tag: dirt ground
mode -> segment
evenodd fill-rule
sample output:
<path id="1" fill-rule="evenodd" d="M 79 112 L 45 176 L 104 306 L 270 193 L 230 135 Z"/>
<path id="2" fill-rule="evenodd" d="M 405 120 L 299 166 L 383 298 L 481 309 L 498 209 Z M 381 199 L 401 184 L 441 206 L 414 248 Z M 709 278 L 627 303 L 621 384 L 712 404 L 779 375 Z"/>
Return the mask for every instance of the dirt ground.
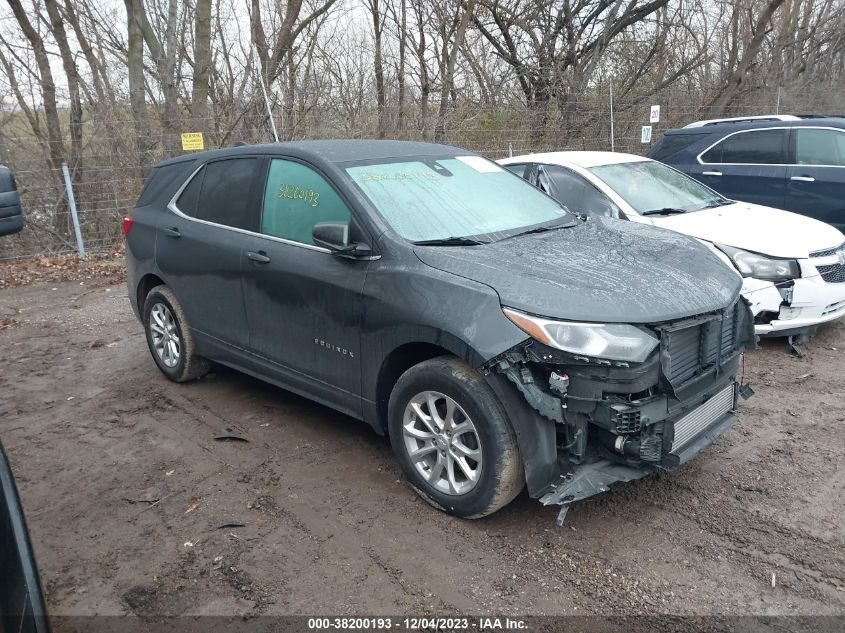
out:
<path id="1" fill-rule="evenodd" d="M 562 529 L 555 526 L 556 508 L 544 508 L 524 495 L 490 518 L 469 523 L 437 512 L 420 500 L 403 480 L 388 443 L 363 424 L 223 367 L 198 382 L 182 385 L 167 382 L 150 359 L 141 328 L 131 312 L 124 287 L 95 279 L 82 282 L 43 282 L 0 290 L 0 434 L 15 470 L 52 615 L 127 614 L 567 614 L 845 614 L 845 461 L 845 323 L 824 327 L 799 359 L 780 341 L 770 341 L 747 355 L 744 372 L 757 394 L 742 404 L 737 425 L 711 448 L 677 472 L 620 485 L 605 494 L 573 506 Z M 222 427 L 232 427 L 250 442 L 213 440 Z"/>

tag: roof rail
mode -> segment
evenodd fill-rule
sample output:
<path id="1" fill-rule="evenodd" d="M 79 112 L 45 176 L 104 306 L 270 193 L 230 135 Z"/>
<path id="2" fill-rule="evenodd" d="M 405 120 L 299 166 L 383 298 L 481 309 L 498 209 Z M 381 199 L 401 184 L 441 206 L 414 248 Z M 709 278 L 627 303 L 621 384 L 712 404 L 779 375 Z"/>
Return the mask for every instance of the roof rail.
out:
<path id="1" fill-rule="evenodd" d="M 793 115 L 779 115 L 759 115 L 743 117 L 737 117 L 705 120 L 694 122 L 683 127 L 688 128 L 694 128 L 725 123 L 744 123 L 753 122 L 776 121 L 796 121 L 801 119 Z"/>

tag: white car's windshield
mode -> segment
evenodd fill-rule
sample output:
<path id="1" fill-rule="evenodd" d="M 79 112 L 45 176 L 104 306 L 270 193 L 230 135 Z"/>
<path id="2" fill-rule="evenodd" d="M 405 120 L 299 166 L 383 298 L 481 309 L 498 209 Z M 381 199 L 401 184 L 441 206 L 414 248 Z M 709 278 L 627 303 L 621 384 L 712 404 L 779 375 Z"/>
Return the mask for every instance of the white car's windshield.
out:
<path id="1" fill-rule="evenodd" d="M 423 159 L 348 167 L 346 171 L 385 219 L 399 235 L 413 242 L 448 241 L 455 243 L 496 241 L 529 230 L 573 225 L 578 222 L 566 209 L 525 181 L 492 162 L 477 156 L 458 156 L 439 159 Z"/>
<path id="2" fill-rule="evenodd" d="M 589 170 L 602 180 L 627 202 L 638 214 L 645 215 L 692 212 L 729 203 L 726 199 L 693 179 L 667 166 L 655 161 L 638 161 L 593 167 Z"/>

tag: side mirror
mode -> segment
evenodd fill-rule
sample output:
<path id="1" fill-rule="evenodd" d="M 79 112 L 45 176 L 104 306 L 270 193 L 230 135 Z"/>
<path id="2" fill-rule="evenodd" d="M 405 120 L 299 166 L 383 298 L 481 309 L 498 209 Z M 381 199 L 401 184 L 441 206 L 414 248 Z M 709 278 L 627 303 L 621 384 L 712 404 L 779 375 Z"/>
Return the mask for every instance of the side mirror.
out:
<path id="1" fill-rule="evenodd" d="M 348 222 L 324 222 L 315 224 L 312 230 L 312 237 L 315 245 L 328 249 L 334 254 L 353 258 L 358 257 L 366 256 L 370 254 L 370 247 L 362 243 L 350 243 L 349 234 L 350 226 Z"/>

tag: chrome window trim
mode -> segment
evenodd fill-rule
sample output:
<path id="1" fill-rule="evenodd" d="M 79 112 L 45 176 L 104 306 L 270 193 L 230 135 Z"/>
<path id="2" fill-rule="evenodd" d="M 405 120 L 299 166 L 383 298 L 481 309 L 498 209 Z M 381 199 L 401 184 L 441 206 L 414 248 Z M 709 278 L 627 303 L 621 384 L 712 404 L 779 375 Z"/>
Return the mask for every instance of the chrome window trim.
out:
<path id="1" fill-rule="evenodd" d="M 239 228 L 212 222 L 189 216 L 183 213 L 178 207 L 176 203 L 182 192 L 196 175 L 208 163 L 204 163 L 196 168 L 179 188 L 169 202 L 167 207 L 171 212 L 184 219 L 201 224 L 224 229 L 245 235 L 257 237 L 276 242 L 324 253 L 331 254 L 331 250 L 321 247 L 302 243 Z"/>
<path id="2" fill-rule="evenodd" d="M 697 162 L 701 165 L 721 165 L 766 166 L 780 166 L 789 167 L 789 163 L 729 163 L 724 162 L 716 163 L 707 163 L 702 160 L 702 156 L 718 145 L 724 142 L 728 139 L 739 134 L 751 132 L 778 130 L 789 130 L 793 128 L 785 126 L 773 126 L 762 128 L 753 128 L 745 130 L 739 130 L 731 133 L 721 138 L 699 153 L 696 157 Z"/>
<path id="3" fill-rule="evenodd" d="M 705 149 L 696 156 L 697 162 L 701 165 L 720 165 L 761 166 L 807 167 L 845 168 L 845 165 L 802 164 L 785 162 L 784 163 L 707 163 L 702 160 L 702 156 L 717 145 L 725 141 L 732 136 L 748 132 L 761 131 L 780 129 L 787 130 L 818 129 L 835 131 L 845 134 L 845 130 L 839 128 L 828 126 L 772 126 L 774 127 L 756 128 L 735 131 L 723 137 Z"/>

